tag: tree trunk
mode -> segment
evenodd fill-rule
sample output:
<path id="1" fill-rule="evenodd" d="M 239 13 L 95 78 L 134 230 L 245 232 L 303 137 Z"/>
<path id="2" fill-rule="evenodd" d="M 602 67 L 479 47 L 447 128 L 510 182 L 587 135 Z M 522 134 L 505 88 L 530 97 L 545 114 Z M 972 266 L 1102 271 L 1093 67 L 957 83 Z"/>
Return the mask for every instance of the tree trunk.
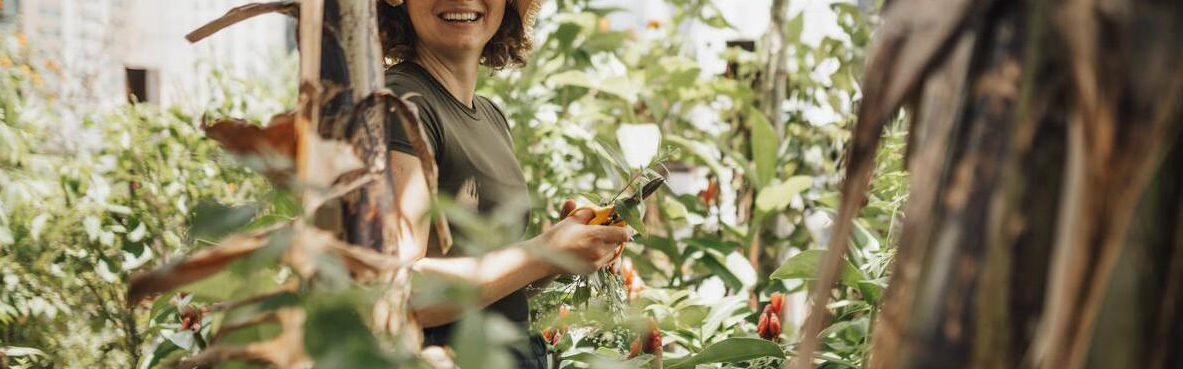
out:
<path id="1" fill-rule="evenodd" d="M 396 111 L 407 107 L 392 100 L 398 98 L 384 92 L 383 58 L 377 26 L 377 1 L 325 0 L 325 14 L 320 57 L 321 63 L 320 76 L 326 94 L 321 107 L 327 123 L 319 127 L 320 134 L 326 138 L 343 139 L 353 144 L 356 153 L 368 167 L 367 174 L 374 175 L 377 179 L 346 195 L 336 204 L 328 204 L 317 217 L 317 224 L 335 232 L 346 242 L 370 248 L 392 256 L 399 256 L 398 224 L 405 221 L 397 211 L 394 194 L 396 189 L 393 174 L 387 169 L 392 167 L 391 157 L 386 145 L 387 122 L 403 119 Z M 385 295 L 374 307 L 374 329 L 395 334 L 408 352 L 417 352 L 422 340 L 420 330 L 408 313 L 407 304 L 410 293 L 410 271 L 407 267 L 385 272 L 378 278 L 387 288 Z M 344 177 L 340 181 L 345 182 L 356 178 Z"/>
<path id="2" fill-rule="evenodd" d="M 907 163 L 913 181 L 891 283 L 875 326 L 870 368 L 984 368 L 1181 367 L 1183 355 L 1178 348 L 1183 307 L 1183 182 L 1180 178 L 1183 74 L 1183 2 L 1150 0 L 1036 0 L 1014 1 L 968 0 L 896 0 L 887 6 L 868 68 L 843 191 L 843 210 L 862 197 L 881 130 L 901 104 L 912 106 Z M 840 260 L 846 241 L 842 231 L 854 213 L 845 210 L 837 221 L 829 260 Z M 801 344 L 802 358 L 810 358 L 822 323 L 806 324 Z M 825 287 L 816 296 L 812 322 L 825 322 Z M 830 283 L 836 264 L 824 263 L 820 283 Z"/>

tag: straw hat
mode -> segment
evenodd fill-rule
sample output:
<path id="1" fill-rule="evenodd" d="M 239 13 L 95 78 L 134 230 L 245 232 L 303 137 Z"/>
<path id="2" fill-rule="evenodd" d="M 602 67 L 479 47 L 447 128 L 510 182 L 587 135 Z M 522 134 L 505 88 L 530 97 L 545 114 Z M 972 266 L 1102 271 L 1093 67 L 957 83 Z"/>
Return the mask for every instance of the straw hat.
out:
<path id="1" fill-rule="evenodd" d="M 523 28 L 527 36 L 532 35 L 532 28 L 541 7 L 542 0 L 508 0 L 507 4 L 511 3 L 514 4 L 523 23 Z M 398 6 L 403 4 L 404 0 L 383 0 L 392 6 Z"/>

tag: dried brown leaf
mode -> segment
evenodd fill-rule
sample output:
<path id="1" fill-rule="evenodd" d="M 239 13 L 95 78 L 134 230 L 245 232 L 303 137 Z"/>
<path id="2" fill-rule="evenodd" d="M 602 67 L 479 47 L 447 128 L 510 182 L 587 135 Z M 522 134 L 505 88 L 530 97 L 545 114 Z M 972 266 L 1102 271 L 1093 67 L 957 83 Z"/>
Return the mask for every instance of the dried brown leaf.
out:
<path id="1" fill-rule="evenodd" d="M 132 306 L 145 298 L 200 280 L 223 270 L 233 261 L 254 251 L 266 245 L 267 241 L 266 237 L 259 235 L 244 236 L 239 235 L 230 237 L 211 248 L 203 250 L 184 260 L 167 264 L 153 270 L 135 274 L 130 278 L 127 303 Z"/>
<path id="2" fill-rule="evenodd" d="M 217 141 L 227 150 L 257 171 L 263 174 L 273 183 L 280 186 L 287 186 L 293 174 L 297 143 L 294 121 L 294 113 L 288 112 L 273 116 L 269 125 L 265 127 L 254 125 L 240 119 L 221 119 L 210 125 L 203 127 L 207 136 Z"/>

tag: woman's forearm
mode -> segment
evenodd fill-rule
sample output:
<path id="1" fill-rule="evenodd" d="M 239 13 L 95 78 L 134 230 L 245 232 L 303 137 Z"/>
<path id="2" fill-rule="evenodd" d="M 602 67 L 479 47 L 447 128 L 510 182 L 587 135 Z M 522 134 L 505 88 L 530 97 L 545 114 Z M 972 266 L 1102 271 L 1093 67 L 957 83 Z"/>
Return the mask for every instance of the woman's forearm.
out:
<path id="1" fill-rule="evenodd" d="M 429 278 L 440 278 L 476 286 L 480 292 L 477 303 L 480 307 L 484 307 L 536 281 L 552 274 L 553 265 L 531 255 L 526 249 L 531 241 L 526 241 L 476 257 L 434 258 L 423 258 L 415 262 L 414 269 Z M 445 301 L 424 305 L 416 305 L 412 297 L 413 311 L 422 327 L 431 327 L 446 324 L 457 320 L 463 309 L 454 301 Z"/>

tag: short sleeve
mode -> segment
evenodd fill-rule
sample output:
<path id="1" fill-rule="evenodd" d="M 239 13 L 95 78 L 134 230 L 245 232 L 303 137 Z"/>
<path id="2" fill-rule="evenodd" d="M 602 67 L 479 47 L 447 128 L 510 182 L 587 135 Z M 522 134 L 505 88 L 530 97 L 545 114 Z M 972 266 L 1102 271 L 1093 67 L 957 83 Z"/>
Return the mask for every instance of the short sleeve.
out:
<path id="1" fill-rule="evenodd" d="M 443 138 L 442 128 L 438 118 L 434 111 L 421 96 L 416 96 L 409 99 L 410 102 L 415 105 L 418 115 L 419 121 L 427 137 L 427 141 L 437 160 L 441 157 Z M 401 123 L 396 116 L 390 115 L 391 119 L 387 120 L 387 143 L 388 149 L 415 155 L 414 147 L 410 140 Z"/>

